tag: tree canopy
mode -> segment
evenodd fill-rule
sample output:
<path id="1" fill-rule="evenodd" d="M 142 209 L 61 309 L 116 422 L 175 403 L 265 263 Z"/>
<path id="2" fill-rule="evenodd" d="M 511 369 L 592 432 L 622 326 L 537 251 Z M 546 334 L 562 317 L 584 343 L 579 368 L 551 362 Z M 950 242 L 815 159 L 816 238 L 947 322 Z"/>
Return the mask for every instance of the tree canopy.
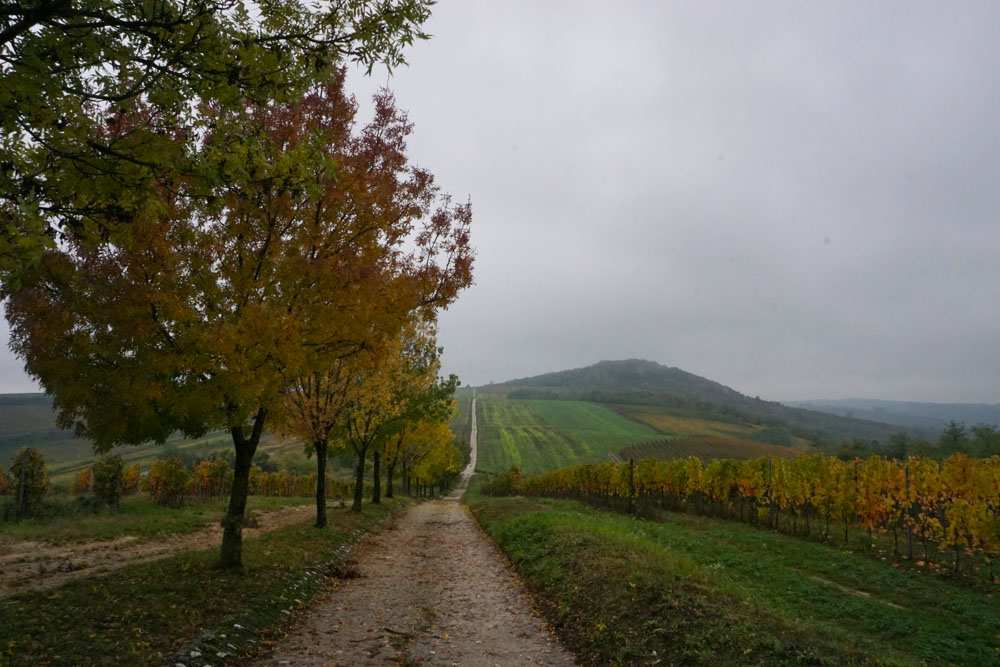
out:
<path id="1" fill-rule="evenodd" d="M 90 225 L 116 221 L 119 226 L 143 217 L 158 197 L 157 188 L 165 173 L 195 166 L 177 158 L 198 156 L 178 150 L 178 141 L 197 142 L 210 123 L 203 112 L 208 106 L 241 107 L 246 99 L 259 104 L 298 100 L 321 73 L 337 62 L 355 61 L 371 67 L 380 61 L 391 68 L 404 63 L 403 48 L 426 35 L 420 30 L 430 13 L 431 0 L 344 0 L 322 5 L 286 0 L 255 3 L 251 12 L 240 0 L 164 0 L 150 3 L 131 0 L 35 0 L 12 2 L 0 0 L 0 263 L 6 282 L 18 281 L 22 265 L 36 263 L 43 248 Z"/>
<path id="2" fill-rule="evenodd" d="M 231 431 L 236 449 L 234 499 L 244 490 L 251 460 L 267 417 L 281 410 L 285 386 L 310 371 L 310 358 L 354 354 L 404 326 L 416 312 L 429 321 L 470 282 L 473 253 L 469 243 L 470 205 L 454 203 L 440 192 L 430 172 L 407 163 L 405 140 L 412 127 L 387 91 L 376 95 L 374 120 L 355 131 L 356 103 L 344 93 L 344 71 L 331 71 L 298 102 L 261 104 L 248 100 L 239 108 L 207 103 L 202 111 L 209 129 L 194 147 L 187 137 L 166 132 L 178 157 L 219 171 L 221 178 L 186 169 L 164 172 L 140 214 L 94 213 L 80 228 L 45 250 L 36 266 L 27 266 L 18 282 L 3 284 L 14 350 L 26 361 L 26 367 L 55 398 L 60 423 L 93 440 L 99 449 L 165 438 L 175 431 L 196 436 L 212 428 Z M 152 123 L 153 109 L 140 105 L 137 115 L 120 115 L 107 131 L 126 131 L 134 124 Z M 244 508 L 231 506 L 229 518 L 237 534 Z M 125 222 L 128 233 L 114 232 Z"/>

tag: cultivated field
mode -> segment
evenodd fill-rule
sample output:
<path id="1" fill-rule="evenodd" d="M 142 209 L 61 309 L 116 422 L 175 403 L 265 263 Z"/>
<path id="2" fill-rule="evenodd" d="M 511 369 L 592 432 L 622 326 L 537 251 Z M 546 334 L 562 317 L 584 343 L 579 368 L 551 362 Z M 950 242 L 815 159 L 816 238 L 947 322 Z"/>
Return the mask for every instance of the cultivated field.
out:
<path id="1" fill-rule="evenodd" d="M 599 405 L 575 401 L 533 400 L 518 400 L 482 397 L 479 401 L 479 430 L 480 452 L 477 470 L 495 473 L 502 472 L 512 466 L 519 466 L 527 475 L 578 463 L 607 460 L 607 451 L 616 452 L 624 447 L 657 438 L 657 434 L 647 426 L 624 418 Z"/>
<path id="2" fill-rule="evenodd" d="M 628 418 L 642 423 L 659 433 L 682 436 L 693 435 L 712 435 L 738 437 L 748 435 L 757 428 L 753 425 L 737 422 L 727 422 L 704 418 L 696 415 L 687 415 L 680 411 L 657 406 L 639 406 L 624 405 L 615 406 L 615 410 Z"/>
<path id="3" fill-rule="evenodd" d="M 693 435 L 674 439 L 662 439 L 630 446 L 620 451 L 617 456 L 622 460 L 633 459 L 637 461 L 647 458 L 667 459 L 682 458 L 693 456 L 705 459 L 749 459 L 767 456 L 782 458 L 792 458 L 801 454 L 801 451 L 793 448 L 743 440 L 736 438 L 714 435 Z"/>

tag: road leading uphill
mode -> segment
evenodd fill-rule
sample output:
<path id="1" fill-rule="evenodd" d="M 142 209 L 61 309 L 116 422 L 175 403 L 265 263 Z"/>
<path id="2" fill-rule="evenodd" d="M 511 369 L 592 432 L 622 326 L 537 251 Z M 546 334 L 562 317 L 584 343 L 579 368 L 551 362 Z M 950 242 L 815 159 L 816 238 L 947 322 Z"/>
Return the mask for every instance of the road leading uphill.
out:
<path id="1" fill-rule="evenodd" d="M 571 665 L 576 663 L 534 612 L 531 602 L 496 546 L 485 537 L 455 493 L 445 499 L 426 502 L 407 510 L 382 532 L 368 537 L 357 548 L 338 578 L 332 580 L 321 594 L 310 613 L 258 664 L 343 666 L 415 664 L 476 666 Z M 474 469 L 476 457 L 475 402 L 473 398 L 472 456 L 459 487 L 465 487 Z"/>

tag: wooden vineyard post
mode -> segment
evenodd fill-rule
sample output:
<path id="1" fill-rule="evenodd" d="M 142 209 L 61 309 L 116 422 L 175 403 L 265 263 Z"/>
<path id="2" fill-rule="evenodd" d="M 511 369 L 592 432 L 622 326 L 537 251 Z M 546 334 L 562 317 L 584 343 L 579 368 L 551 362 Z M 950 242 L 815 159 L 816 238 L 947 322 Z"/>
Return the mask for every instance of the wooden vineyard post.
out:
<path id="1" fill-rule="evenodd" d="M 629 459 L 629 485 L 628 508 L 628 513 L 633 514 L 633 500 L 635 493 L 634 473 L 635 469 L 635 464 L 634 459 Z"/>
<path id="2" fill-rule="evenodd" d="M 17 508 L 17 521 L 19 522 L 24 518 L 25 510 L 26 510 L 25 503 L 26 470 L 26 456 L 22 458 L 20 474 L 19 489 L 19 498 Z"/>
<path id="3" fill-rule="evenodd" d="M 775 507 L 772 478 L 773 470 L 773 460 L 770 456 L 768 459 L 768 488 L 769 522 L 775 528 L 775 523 Z"/>
<path id="4" fill-rule="evenodd" d="M 913 561 L 912 544 L 912 530 L 914 503 L 909 500 L 906 513 L 907 547 L 907 556 L 909 560 Z M 910 481 L 909 466 L 905 464 L 904 468 L 905 490 L 905 498 L 910 499 Z"/>

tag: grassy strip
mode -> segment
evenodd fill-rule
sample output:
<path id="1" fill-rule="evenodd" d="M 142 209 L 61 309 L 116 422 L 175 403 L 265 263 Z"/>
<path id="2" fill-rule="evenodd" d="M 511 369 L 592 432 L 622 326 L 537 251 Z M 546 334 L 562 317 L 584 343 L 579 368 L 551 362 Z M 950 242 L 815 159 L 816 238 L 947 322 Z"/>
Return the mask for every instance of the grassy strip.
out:
<path id="1" fill-rule="evenodd" d="M 195 500 L 180 510 L 160 506 L 140 495 L 124 497 L 121 502 L 121 513 L 116 514 L 106 511 L 96 513 L 71 496 L 58 496 L 48 500 L 36 517 L 17 523 L 0 523 L 0 541 L 4 538 L 35 541 L 55 545 L 69 543 L 113 539 L 125 536 L 132 536 L 143 539 L 197 531 L 206 525 L 219 522 L 225 513 L 228 499 Z M 251 513 L 272 511 L 295 505 L 313 504 L 314 498 L 278 498 L 251 496 L 248 500 L 248 509 Z"/>
<path id="2" fill-rule="evenodd" d="M 734 523 L 684 515 L 665 514 L 658 523 L 601 511 L 576 502 L 540 499 L 476 497 L 473 492 L 468 499 L 475 514 L 541 600 L 545 615 L 566 643 L 588 664 L 809 664 L 943 664 L 996 665 L 1000 660 L 1000 602 L 992 595 L 978 592 L 958 583 L 900 571 L 863 556 Z"/>
<path id="3" fill-rule="evenodd" d="M 367 505 L 359 515 L 342 508 L 330 510 L 328 529 L 316 530 L 307 521 L 244 541 L 245 573 L 231 573 L 216 569 L 217 549 L 188 552 L 150 563 L 126 567 L 109 576 L 74 581 L 52 592 L 23 593 L 0 602 L 0 663 L 7 665 L 157 665 L 169 659 L 171 664 L 198 657 L 197 664 L 218 664 L 230 655 L 243 651 L 263 632 L 279 627 L 294 610 L 305 606 L 327 575 L 362 533 L 409 503 L 391 499 L 378 506 Z"/>

